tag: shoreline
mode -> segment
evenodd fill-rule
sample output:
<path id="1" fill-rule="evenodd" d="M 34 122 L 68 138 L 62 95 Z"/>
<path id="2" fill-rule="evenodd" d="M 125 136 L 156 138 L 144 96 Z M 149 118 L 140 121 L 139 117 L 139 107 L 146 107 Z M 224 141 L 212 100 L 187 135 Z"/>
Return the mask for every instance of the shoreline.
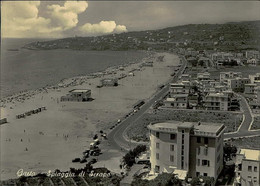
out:
<path id="1" fill-rule="evenodd" d="M 136 62 L 129 62 L 119 65 L 110 66 L 107 68 L 106 69 L 95 72 L 84 74 L 79 74 L 75 76 L 61 79 L 56 83 L 52 84 L 48 84 L 45 86 L 38 88 L 34 89 L 34 88 L 27 90 L 23 90 L 0 98 L 0 107 L 3 107 L 3 104 L 11 102 L 12 101 L 5 101 L 7 100 L 27 95 L 28 96 L 32 96 L 36 94 L 42 93 L 44 91 L 48 90 L 61 88 L 65 88 L 64 86 L 60 86 L 58 85 L 64 82 L 64 81 L 73 81 L 73 78 L 75 82 L 78 79 L 83 79 L 81 78 L 90 79 L 95 78 L 100 76 L 100 74 L 104 75 L 108 75 L 104 72 L 106 72 L 110 70 L 117 69 L 122 66 L 124 67 L 128 66 L 132 64 L 137 64 L 141 62 L 143 60 L 148 58 L 148 60 L 152 56 L 156 54 L 156 52 L 153 52 L 147 53 L 147 51 L 144 57 L 137 60 L 134 61 Z M 72 82 L 71 82 L 71 84 L 74 83 Z M 67 85 L 70 86 L 72 86 L 71 85 Z"/>
<path id="2" fill-rule="evenodd" d="M 6 115 L 9 123 L 1 125 L 1 143 L 2 149 L 5 149 L 1 162 L 3 166 L 1 179 L 15 177 L 15 172 L 20 168 L 42 172 L 55 169 L 66 170 L 70 167 L 80 168 L 85 164 L 74 164 L 70 161 L 81 154 L 89 145 L 94 134 L 101 130 L 108 131 L 111 125 L 115 123 L 118 118 L 124 117 L 125 114 L 132 110 L 132 105 L 141 99 L 147 99 L 152 96 L 160 84 L 167 82 L 170 77 L 173 68 L 179 64 L 179 59 L 177 55 L 168 53 L 155 53 L 134 63 L 110 67 L 103 71 L 90 74 L 86 76 L 78 76 L 61 80 L 59 84 L 45 88 L 41 88 L 40 91 L 32 91 L 32 96 L 28 92 L 21 95 L 23 99 L 16 102 L 17 96 L 12 96 L 4 109 Z M 91 89 L 94 100 L 90 102 L 60 102 L 59 98 L 70 90 L 75 88 L 87 88 Z M 119 77 L 122 73 L 128 76 L 119 80 L 119 86 L 115 87 L 107 87 L 97 88 L 96 86 L 103 77 Z M 120 152 L 112 152 L 113 156 L 108 160 L 103 160 L 101 155 L 97 164 L 105 165 L 115 172 L 120 172 L 119 168 L 114 167 L 121 156 Z M 45 106 L 47 110 L 46 111 L 26 117 L 25 119 L 16 119 L 15 115 L 20 114 L 24 112 Z M 139 65 L 151 60 L 155 62 L 153 67 L 139 67 Z M 102 152 L 106 153 L 111 150 L 104 140 Z M 167 59 L 163 62 L 156 61 L 158 56 L 164 54 Z M 134 72 L 135 76 L 130 76 L 129 72 L 136 68 Z M 124 66 L 122 71 L 118 68 Z M 63 158 L 59 158 L 62 154 Z M 69 137 L 64 138 L 64 135 Z M 20 143 L 19 147 L 16 146 Z"/>

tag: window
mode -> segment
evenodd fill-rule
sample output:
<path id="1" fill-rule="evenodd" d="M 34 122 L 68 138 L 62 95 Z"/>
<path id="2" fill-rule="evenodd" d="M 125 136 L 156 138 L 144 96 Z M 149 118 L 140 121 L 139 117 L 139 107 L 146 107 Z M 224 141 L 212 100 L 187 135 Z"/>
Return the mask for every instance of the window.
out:
<path id="1" fill-rule="evenodd" d="M 207 160 L 202 160 L 202 166 L 210 166 L 210 162 Z"/>
<path id="2" fill-rule="evenodd" d="M 160 172 L 160 166 L 157 166 L 156 164 L 155 168 L 155 172 L 158 173 Z"/>
<path id="3" fill-rule="evenodd" d="M 174 162 L 174 156 L 172 155 L 170 155 L 170 161 L 173 162 Z"/>
<path id="4" fill-rule="evenodd" d="M 173 151 L 174 151 L 174 145 L 170 145 L 170 150 Z"/>
<path id="5" fill-rule="evenodd" d="M 200 166 L 200 159 L 197 159 L 197 166 Z"/>
<path id="6" fill-rule="evenodd" d="M 156 153 L 156 159 L 159 160 L 159 153 Z"/>
<path id="7" fill-rule="evenodd" d="M 197 143 L 201 143 L 201 137 L 197 137 Z"/>
<path id="8" fill-rule="evenodd" d="M 248 171 L 251 172 L 252 172 L 252 166 L 248 166 Z"/>
<path id="9" fill-rule="evenodd" d="M 208 138 L 206 136 L 204 139 L 204 144 L 208 144 Z"/>
<path id="10" fill-rule="evenodd" d="M 198 156 L 200 153 L 200 147 L 197 148 Z"/>
<path id="11" fill-rule="evenodd" d="M 200 176 L 200 172 L 196 172 L 196 176 L 199 177 Z"/>
<path id="12" fill-rule="evenodd" d="M 174 140 L 176 136 L 174 135 L 176 134 L 170 134 L 170 139 L 173 140 Z"/>
<path id="13" fill-rule="evenodd" d="M 207 176 L 207 173 L 202 174 L 205 176 Z"/>
<path id="14" fill-rule="evenodd" d="M 158 143 L 156 143 L 156 148 L 159 149 L 160 148 L 160 144 Z"/>
<path id="15" fill-rule="evenodd" d="M 255 165 L 254 170 L 254 172 L 257 172 L 257 167 Z"/>
<path id="16" fill-rule="evenodd" d="M 204 150 L 204 155 L 206 155 L 207 157 L 208 153 L 208 148 L 206 146 Z"/>
<path id="17" fill-rule="evenodd" d="M 157 132 L 156 131 L 156 136 L 158 139 L 160 135 L 159 134 L 161 133 Z"/>

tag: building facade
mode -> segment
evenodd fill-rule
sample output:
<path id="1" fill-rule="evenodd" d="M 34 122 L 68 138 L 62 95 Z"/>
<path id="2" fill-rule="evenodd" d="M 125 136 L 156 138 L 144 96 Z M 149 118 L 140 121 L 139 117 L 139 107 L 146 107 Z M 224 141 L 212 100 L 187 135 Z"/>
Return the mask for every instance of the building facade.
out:
<path id="1" fill-rule="evenodd" d="M 91 97 L 91 90 L 87 89 L 74 89 L 68 92 L 70 93 L 65 96 L 63 96 L 61 97 L 61 101 L 75 101 L 79 102 L 88 101 Z"/>
<path id="2" fill-rule="evenodd" d="M 227 111 L 228 109 L 228 101 L 229 103 L 228 95 L 223 93 L 210 93 L 206 95 L 204 99 L 204 106 L 206 109 L 207 110 L 216 110 Z"/>
<path id="3" fill-rule="evenodd" d="M 242 78 L 242 73 L 240 72 L 234 72 L 230 71 L 232 72 L 220 72 L 220 82 L 224 84 L 227 84 L 228 79 L 232 79 L 237 78 L 237 77 Z"/>
<path id="4" fill-rule="evenodd" d="M 245 86 L 245 84 L 249 84 L 250 83 L 250 79 L 248 78 L 237 78 L 233 79 L 228 79 L 227 84 L 230 89 L 235 90 L 244 90 Z"/>
<path id="5" fill-rule="evenodd" d="M 260 179 L 259 181 L 260 175 L 260 170 L 259 172 L 260 164 L 260 151 L 258 150 L 244 149 L 240 149 L 237 154 L 236 157 L 236 165 L 235 172 L 236 174 L 235 185 L 240 186 L 259 186 L 260 184 Z"/>
<path id="6" fill-rule="evenodd" d="M 150 151 L 151 173 L 153 174 L 166 172 L 170 173 L 174 173 L 178 175 L 180 179 L 184 179 L 186 176 L 190 177 L 207 176 L 212 177 L 216 180 L 223 167 L 223 136 L 225 128 L 224 124 L 208 123 L 198 123 L 186 122 L 173 121 L 165 123 L 158 123 L 149 125 L 148 128 L 150 132 Z"/>

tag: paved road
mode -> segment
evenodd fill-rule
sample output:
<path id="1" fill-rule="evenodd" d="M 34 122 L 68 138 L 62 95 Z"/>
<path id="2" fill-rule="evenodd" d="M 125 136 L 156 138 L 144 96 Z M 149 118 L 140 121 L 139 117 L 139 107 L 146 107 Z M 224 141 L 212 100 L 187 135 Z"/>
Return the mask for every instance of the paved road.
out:
<path id="1" fill-rule="evenodd" d="M 246 99 L 242 95 L 238 94 L 236 95 L 239 96 L 241 98 L 240 105 L 244 113 L 244 119 L 239 127 L 237 132 L 231 133 L 226 133 L 224 134 L 224 138 L 228 139 L 229 138 L 236 138 L 248 136 L 255 136 L 260 135 L 260 130 L 250 131 L 250 126 L 253 121 L 253 118 L 250 107 L 249 106 Z"/>
<path id="2" fill-rule="evenodd" d="M 137 120 L 141 118 L 141 117 L 155 102 L 159 100 L 167 94 L 169 90 L 169 86 L 168 82 L 167 85 L 157 92 L 141 107 L 139 111 L 130 116 L 124 120 L 115 128 L 108 134 L 108 140 L 110 144 L 111 148 L 113 148 L 126 151 L 132 148 L 138 144 L 139 143 L 128 141 L 123 137 L 127 128 L 134 124 Z M 183 63 L 179 70 L 174 77 L 174 78 L 169 81 L 170 82 L 176 82 L 185 69 L 187 64 L 187 62 L 183 57 L 182 59 Z"/>

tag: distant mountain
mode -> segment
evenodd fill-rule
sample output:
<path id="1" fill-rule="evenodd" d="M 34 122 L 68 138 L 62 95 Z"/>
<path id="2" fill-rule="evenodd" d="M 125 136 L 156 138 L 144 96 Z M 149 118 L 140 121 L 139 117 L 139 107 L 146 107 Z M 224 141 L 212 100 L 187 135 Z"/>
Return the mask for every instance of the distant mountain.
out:
<path id="1" fill-rule="evenodd" d="M 93 37 L 74 37 L 42 42 L 36 42 L 26 45 L 25 48 L 32 49 L 62 49 L 60 48 L 79 50 L 170 50 L 177 47 L 188 48 L 193 48 L 197 50 L 203 50 L 207 49 L 210 50 L 214 49 L 227 51 L 253 49 L 260 50 L 260 21 L 248 21 L 246 22 L 231 22 L 223 24 L 192 24 L 172 27 L 156 30 L 139 31 Z"/>

